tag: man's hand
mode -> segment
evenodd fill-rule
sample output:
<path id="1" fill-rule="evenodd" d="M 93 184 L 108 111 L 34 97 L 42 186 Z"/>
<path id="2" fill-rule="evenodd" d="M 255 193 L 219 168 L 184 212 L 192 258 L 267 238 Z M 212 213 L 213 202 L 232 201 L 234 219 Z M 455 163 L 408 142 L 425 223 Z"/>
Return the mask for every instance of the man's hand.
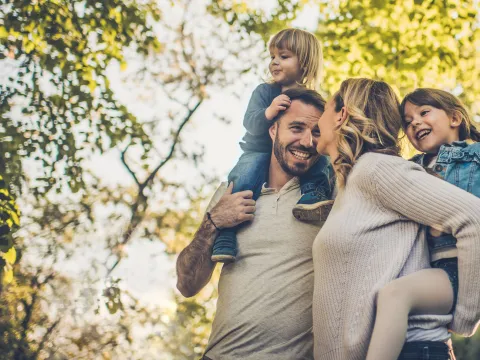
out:
<path id="1" fill-rule="evenodd" d="M 286 95 L 282 94 L 273 99 L 273 100 L 271 104 L 265 111 L 265 117 L 270 121 L 274 119 L 278 114 L 280 111 L 284 111 L 285 110 L 290 106 L 291 102 L 290 98 Z"/>
<path id="2" fill-rule="evenodd" d="M 233 184 L 231 181 L 225 193 L 216 205 L 210 212 L 212 220 L 219 229 L 234 227 L 246 221 L 250 221 L 254 219 L 255 206 L 255 202 L 252 198 L 253 196 L 253 192 L 249 190 L 239 192 L 232 194 Z"/>
<path id="3" fill-rule="evenodd" d="M 184 297 L 190 297 L 196 294 L 208 283 L 216 264 L 211 259 L 212 248 L 218 232 L 210 220 L 205 216 L 191 243 L 181 252 L 177 260 L 177 287 Z M 252 191 L 244 191 L 232 194 L 233 184 L 231 182 L 224 194 L 210 212 L 212 220 L 217 228 L 230 228 L 249 220 L 253 220 L 255 209 L 255 202 L 252 198 L 253 195 Z"/>

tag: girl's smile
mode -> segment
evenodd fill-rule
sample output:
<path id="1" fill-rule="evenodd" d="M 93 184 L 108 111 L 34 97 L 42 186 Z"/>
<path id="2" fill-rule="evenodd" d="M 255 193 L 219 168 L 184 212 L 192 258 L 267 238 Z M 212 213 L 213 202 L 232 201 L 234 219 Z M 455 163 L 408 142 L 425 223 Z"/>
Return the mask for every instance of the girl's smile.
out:
<path id="1" fill-rule="evenodd" d="M 407 102 L 405 106 L 405 118 L 406 126 L 405 131 L 409 140 L 416 149 L 422 152 L 436 154 L 439 150 L 441 145 L 459 140 L 459 127 L 461 123 L 461 118 L 455 113 L 450 116 L 443 110 L 434 107 L 429 105 L 417 105 Z"/>

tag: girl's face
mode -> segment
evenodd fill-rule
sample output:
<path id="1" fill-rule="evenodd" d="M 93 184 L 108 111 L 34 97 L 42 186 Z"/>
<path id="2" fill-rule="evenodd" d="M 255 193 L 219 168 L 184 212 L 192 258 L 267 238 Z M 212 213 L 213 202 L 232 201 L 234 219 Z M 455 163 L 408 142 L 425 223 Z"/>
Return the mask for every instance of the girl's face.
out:
<path id="1" fill-rule="evenodd" d="M 336 159 L 338 155 L 337 144 L 338 146 L 338 138 L 337 129 L 341 124 L 345 117 L 345 108 L 342 108 L 338 113 L 335 109 L 335 101 L 333 96 L 326 103 L 324 112 L 318 121 L 318 125 L 320 133 L 317 144 L 317 153 L 325 155 L 329 155 L 333 161 Z"/>
<path id="2" fill-rule="evenodd" d="M 298 57 L 292 52 L 286 49 L 281 49 L 275 48 L 270 52 L 271 60 L 269 66 L 269 70 L 275 82 L 276 83 L 282 86 L 290 86 L 296 84 L 296 81 L 301 82 L 303 73 L 299 65 Z"/>
<path id="3" fill-rule="evenodd" d="M 422 105 L 418 106 L 408 102 L 405 105 L 405 112 L 404 116 L 406 124 L 405 132 L 409 140 L 416 149 L 422 152 L 434 154 L 438 153 L 440 146 L 444 144 L 451 143 L 459 140 L 459 127 L 461 124 L 461 120 L 458 115 L 448 116 L 445 111 L 429 105 Z"/>

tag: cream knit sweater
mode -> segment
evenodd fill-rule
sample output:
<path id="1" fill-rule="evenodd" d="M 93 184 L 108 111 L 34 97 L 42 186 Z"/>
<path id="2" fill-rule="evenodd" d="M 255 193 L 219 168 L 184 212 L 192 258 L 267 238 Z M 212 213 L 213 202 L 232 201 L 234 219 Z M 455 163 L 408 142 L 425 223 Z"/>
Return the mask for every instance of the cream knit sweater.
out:
<path id="1" fill-rule="evenodd" d="M 358 160 L 348 178 L 346 187 L 338 192 L 333 209 L 313 244 L 314 273 L 313 324 L 315 360 L 360 360 L 365 358 L 374 323 L 376 293 L 393 279 L 429 266 L 428 251 L 426 245 L 424 224 L 454 235 L 457 239 L 459 263 L 459 293 L 452 328 L 456 332 L 467 335 L 471 335 L 480 316 L 480 199 L 442 180 L 427 174 L 422 167 L 399 157 L 373 153 L 366 153 Z M 440 316 L 417 316 L 409 318 L 409 329 L 433 329 L 444 326 L 450 321 L 450 315 Z"/>

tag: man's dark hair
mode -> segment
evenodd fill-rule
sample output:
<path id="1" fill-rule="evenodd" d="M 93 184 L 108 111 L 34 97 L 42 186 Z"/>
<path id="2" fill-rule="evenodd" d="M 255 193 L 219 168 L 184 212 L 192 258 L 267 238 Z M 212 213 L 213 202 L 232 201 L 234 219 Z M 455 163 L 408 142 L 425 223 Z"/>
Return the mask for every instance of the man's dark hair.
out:
<path id="1" fill-rule="evenodd" d="M 304 88 L 291 88 L 282 93 L 289 97 L 291 101 L 298 100 L 305 104 L 313 106 L 323 113 L 324 111 L 326 101 L 324 99 L 317 91 Z M 273 123 L 278 122 L 287 110 L 282 111 L 278 114 L 273 120 Z"/>

